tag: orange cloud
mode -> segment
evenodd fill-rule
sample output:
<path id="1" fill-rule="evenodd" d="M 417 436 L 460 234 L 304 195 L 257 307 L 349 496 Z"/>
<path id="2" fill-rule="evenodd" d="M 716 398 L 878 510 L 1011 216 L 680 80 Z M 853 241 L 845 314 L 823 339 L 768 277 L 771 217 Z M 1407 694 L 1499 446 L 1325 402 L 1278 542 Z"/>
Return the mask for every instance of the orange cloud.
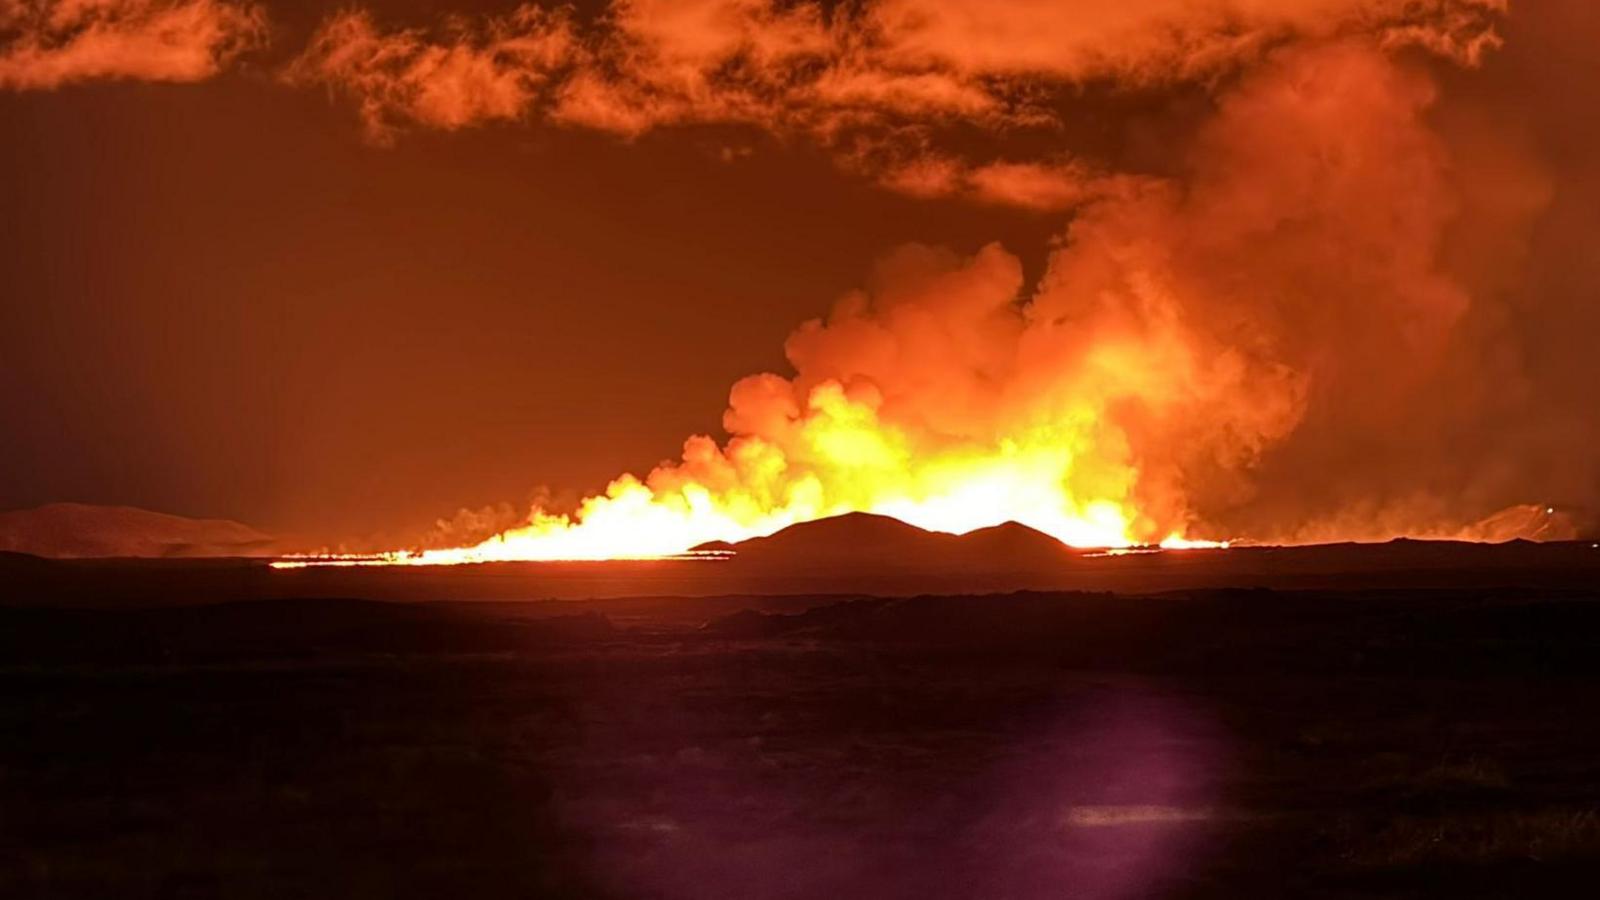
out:
<path id="1" fill-rule="evenodd" d="M 1045 212 L 1065 210 L 1134 190 L 1141 184 L 1157 180 L 1139 176 L 1110 174 L 1071 159 L 1019 162 L 1001 160 L 970 165 L 954 155 L 926 152 L 890 161 L 881 156 L 858 154 L 845 162 L 846 167 L 874 178 L 881 187 L 909 196 L 923 198 L 960 198 L 979 203 Z"/>
<path id="2" fill-rule="evenodd" d="M 659 127 L 690 123 L 746 125 L 781 134 L 803 134 L 834 154 L 841 164 L 895 190 L 918 196 L 954 196 L 1043 210 L 1068 208 L 1117 188 L 1116 180 L 1058 150 L 1043 159 L 982 160 L 942 145 L 940 129 L 1060 131 L 1071 108 L 1073 91 L 1095 80 L 1135 85 L 1201 79 L 1259 63 L 1282 44 L 1358 40 L 1381 49 L 1414 46 L 1469 64 L 1498 40 L 1493 26 L 1506 0 L 1125 0 L 1115 3 L 1025 0 L 876 0 L 852 8 L 769 0 L 616 0 L 605 14 L 581 29 L 566 16 L 529 7 L 473 26 L 454 20 L 439 34 L 410 29 L 383 32 L 366 12 L 345 12 L 327 21 L 287 72 L 292 82 L 324 84 L 355 100 L 371 137 L 384 142 L 404 123 L 451 129 L 485 122 L 543 115 L 553 122 L 632 137 Z"/>
<path id="3" fill-rule="evenodd" d="M 212 77 L 241 52 L 261 44 L 265 33 L 265 17 L 259 6 L 222 0 L 0 0 L 0 88 L 19 90 L 56 88 L 69 83 L 101 79 L 130 79 L 173 82 L 193 82 Z"/>
<path id="4" fill-rule="evenodd" d="M 1322 39 L 1358 33 L 1384 34 L 1397 42 L 1414 42 L 1454 55 L 1493 39 L 1492 13 L 1505 11 L 1505 0 L 1121 0 L 1115 3 L 1024 0 L 880 0 L 865 13 L 866 27 L 876 35 L 878 54 L 886 67 L 953 71 L 970 76 L 1042 76 L 1072 80 L 1106 78 L 1144 82 L 1192 78 L 1259 55 L 1264 50 L 1289 39 Z"/>
<path id="5" fill-rule="evenodd" d="M 551 73 L 570 62 L 576 49 L 568 17 L 525 4 L 504 17 L 490 19 L 476 27 L 453 21 L 445 37 L 433 41 L 417 29 L 382 32 L 367 12 L 351 11 L 335 15 L 319 28 L 305 51 L 286 70 L 283 77 L 293 84 L 321 84 L 356 99 L 368 136 L 379 143 L 391 140 L 400 124 L 413 123 L 448 130 L 488 121 L 517 119 L 524 115 Z"/>
<path id="6" fill-rule="evenodd" d="M 1405 14 L 1387 22 L 1380 31 L 1385 46 L 1416 46 L 1468 66 L 1478 66 L 1484 53 L 1501 46 L 1502 41 L 1497 31 L 1488 25 L 1490 15 L 1507 13 L 1509 0 L 1426 0 L 1408 5 Z"/>
<path id="7" fill-rule="evenodd" d="M 967 176 L 973 196 L 986 202 L 1043 210 L 1064 209 L 1078 205 L 1104 190 L 1105 180 L 1088 171 L 1083 165 L 1074 163 L 1056 164 L 1032 162 L 1028 163 L 994 162 L 974 169 Z"/>
<path id="8" fill-rule="evenodd" d="M 605 30 L 590 37 L 591 62 L 562 92 L 552 117 L 565 123 L 631 135 L 666 124 L 689 122 L 739 122 L 772 128 L 796 126 L 804 111 L 794 79 L 801 69 L 823 66 L 835 52 L 838 34 L 827 25 L 819 7 L 809 4 L 781 6 L 762 0 L 619 0 L 613 7 Z"/>

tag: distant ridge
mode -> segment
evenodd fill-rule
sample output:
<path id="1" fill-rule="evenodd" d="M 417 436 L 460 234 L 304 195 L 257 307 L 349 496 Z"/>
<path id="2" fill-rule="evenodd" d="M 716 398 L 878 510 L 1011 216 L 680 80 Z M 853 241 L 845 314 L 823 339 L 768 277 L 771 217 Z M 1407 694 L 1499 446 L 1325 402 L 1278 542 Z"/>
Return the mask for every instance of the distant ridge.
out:
<path id="1" fill-rule="evenodd" d="M 239 522 L 219 519 L 194 519 L 125 506 L 101 506 L 73 503 L 57 503 L 24 510 L 0 512 L 0 551 L 52 558 L 96 558 L 119 557 L 150 558 L 240 556 L 266 556 L 277 552 L 274 538 Z"/>
<path id="2" fill-rule="evenodd" d="M 857 512 L 792 525 L 769 536 L 733 543 L 715 542 L 698 546 L 695 550 L 733 552 L 737 564 L 770 567 L 817 567 L 938 570 L 942 569 L 1031 571 L 1055 569 L 1078 558 L 1078 553 L 1047 534 L 1019 523 L 1009 522 L 960 535 L 928 531 L 887 516 Z"/>

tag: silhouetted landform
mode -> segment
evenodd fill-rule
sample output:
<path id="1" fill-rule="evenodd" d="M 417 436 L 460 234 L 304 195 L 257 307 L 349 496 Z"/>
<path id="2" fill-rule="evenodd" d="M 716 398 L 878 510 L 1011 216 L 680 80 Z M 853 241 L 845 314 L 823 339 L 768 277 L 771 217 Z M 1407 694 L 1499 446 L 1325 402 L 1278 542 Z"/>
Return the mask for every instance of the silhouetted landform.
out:
<path id="1" fill-rule="evenodd" d="M 272 537 L 235 521 L 215 519 L 193 519 L 130 507 L 56 503 L 30 509 L 0 512 L 0 550 L 57 558 L 137 557 L 141 558 L 269 556 L 279 552 Z"/>
<path id="2" fill-rule="evenodd" d="M 888 570 L 1041 571 L 1057 570 L 1080 553 L 1033 528 L 1012 522 L 959 535 L 927 531 L 894 518 L 866 513 L 851 513 L 790 526 L 769 536 L 738 542 L 701 545 L 697 550 L 718 550 L 735 554 L 735 561 L 745 566 L 842 567 Z"/>
<path id="3" fill-rule="evenodd" d="M 1105 553 L 1068 549 L 1032 529 L 1012 524 L 958 536 L 927 532 L 881 516 L 848 516 L 804 524 L 731 547 L 737 555 L 721 559 L 546 563 L 506 563 L 437 567 L 363 567 L 278 570 L 251 559 L 44 560 L 16 555 L 0 556 L 0 605 L 125 606 L 213 603 L 223 600 L 335 597 L 415 601 L 560 599 L 658 597 L 976 594 L 1029 590 L 1146 593 L 1194 589 L 1244 587 L 1288 589 L 1420 589 L 1501 586 L 1577 588 L 1600 582 L 1600 547 L 1592 542 L 1510 542 L 1499 544 L 1397 540 L 1389 543 Z"/>

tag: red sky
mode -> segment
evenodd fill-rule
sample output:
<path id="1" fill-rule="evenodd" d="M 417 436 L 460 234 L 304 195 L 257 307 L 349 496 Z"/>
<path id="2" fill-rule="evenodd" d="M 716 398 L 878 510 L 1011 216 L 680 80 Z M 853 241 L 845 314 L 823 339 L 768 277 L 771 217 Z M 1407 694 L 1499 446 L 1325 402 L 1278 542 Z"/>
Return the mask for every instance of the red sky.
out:
<path id="1" fill-rule="evenodd" d="M 1210 481 L 1188 492 L 1238 522 L 1380 509 L 1405 483 L 1492 509 L 1530 500 L 1589 507 L 1600 489 L 1594 445 L 1600 176 L 1593 109 L 1600 108 L 1599 16 L 1585 1 L 1389 5 L 1381 1 L 866 4 L 886 34 L 932 9 L 939 15 L 870 51 L 842 50 L 852 31 L 808 5 L 701 1 L 715 27 L 674 17 L 671 3 L 576 11 L 569 39 L 549 13 L 514 13 L 512 4 L 461 6 L 456 27 L 431 3 L 373 3 L 359 22 L 307 3 L 0 1 L 0 360 L 0 509 L 67 499 L 228 518 L 329 541 L 376 532 L 409 533 L 460 508 L 526 501 L 545 486 L 561 501 L 677 455 L 686 434 L 720 432 L 730 384 L 755 371 L 787 373 L 785 336 L 873 277 L 874 263 L 909 242 L 970 254 L 999 241 L 1034 285 L 1082 209 L 1118 178 L 1157 178 L 1199 192 L 1238 152 L 1205 148 L 1220 128 L 1261 127 L 1268 148 L 1282 137 L 1239 99 L 1304 58 L 1313 79 L 1347 71 L 1328 48 L 1356 44 L 1435 94 L 1417 105 L 1441 187 L 1425 267 L 1465 296 L 1468 378 L 1447 374 L 1459 360 L 1418 376 L 1460 388 L 1472 413 L 1433 419 L 1408 407 L 1368 423 L 1333 399 L 1286 427 L 1258 424 L 1270 450 L 1250 463 L 1248 501 Z M 1306 471 L 1349 471 L 1371 504 L 1327 496 Z M 1309 326 L 1341 354 L 1361 335 L 1354 313 Z M 652 62 L 606 41 L 655 39 Z M 1372 384 L 1347 372 L 1340 396 L 1367 397 Z M 1379 94 L 1410 83 L 1372 75 Z M 819 79 L 816 55 L 836 61 Z"/>

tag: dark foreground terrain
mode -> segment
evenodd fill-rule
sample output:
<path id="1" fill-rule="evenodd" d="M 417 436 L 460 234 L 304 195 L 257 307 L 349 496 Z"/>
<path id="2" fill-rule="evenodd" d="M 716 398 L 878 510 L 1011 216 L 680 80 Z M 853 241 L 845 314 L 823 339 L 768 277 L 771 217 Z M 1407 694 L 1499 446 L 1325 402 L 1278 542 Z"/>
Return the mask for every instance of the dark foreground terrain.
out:
<path id="1" fill-rule="evenodd" d="M 0 897 L 389 897 L 906 898 L 1585 897 L 1600 878 L 1600 587 L 1570 573 L 1441 586 L 1178 590 L 1156 594 L 1047 592 L 945 597 L 724 597 L 545 602 L 401 603 L 285 597 L 163 608 L 82 609 L 38 574 L 11 580 L 0 616 Z"/>

